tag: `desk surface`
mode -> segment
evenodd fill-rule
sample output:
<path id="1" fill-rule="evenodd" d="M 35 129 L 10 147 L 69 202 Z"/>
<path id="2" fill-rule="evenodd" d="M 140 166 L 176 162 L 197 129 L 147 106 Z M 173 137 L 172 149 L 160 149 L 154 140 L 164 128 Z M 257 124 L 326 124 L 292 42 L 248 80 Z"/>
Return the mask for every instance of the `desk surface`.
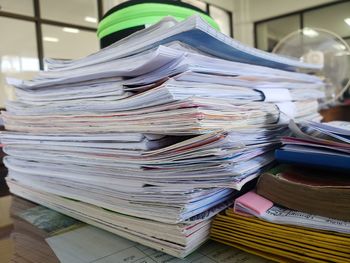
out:
<path id="1" fill-rule="evenodd" d="M 10 263 L 59 263 L 59 261 L 51 249 L 47 244 L 43 235 L 33 226 L 25 222 L 16 216 L 18 213 L 36 205 L 30 202 L 20 198 L 8 195 L 6 196 L 0 197 L 0 263 Z"/>
<path id="2" fill-rule="evenodd" d="M 43 218 L 37 220 L 36 214 L 37 208 L 29 209 L 38 205 L 15 196 L 5 196 L 0 199 L 0 216 L 1 220 L 0 235 L 0 262 L 5 263 L 9 262 L 14 263 L 59 263 L 58 259 L 45 240 L 50 235 L 49 231 L 50 227 L 46 228 L 48 221 Z M 97 232 L 91 227 L 82 225 L 73 231 L 62 231 L 60 234 L 51 236 L 50 244 L 59 249 L 60 257 L 65 258 L 65 262 L 71 262 L 71 259 L 83 258 L 88 262 L 170 262 L 179 262 L 179 261 L 161 252 L 153 250 L 126 240 L 110 233 Z M 187 262 L 201 262 L 242 263 L 246 262 L 255 263 L 267 263 L 271 261 L 213 241 L 209 241 L 195 253 L 190 256 L 194 261 L 190 260 L 184 260 Z M 108 246 L 96 250 L 97 246 L 86 238 L 86 234 L 91 237 Z M 88 242 L 79 242 L 82 240 L 88 240 Z M 33 225 L 40 225 L 44 227 L 37 227 Z M 85 237 L 76 233 L 85 234 Z"/>

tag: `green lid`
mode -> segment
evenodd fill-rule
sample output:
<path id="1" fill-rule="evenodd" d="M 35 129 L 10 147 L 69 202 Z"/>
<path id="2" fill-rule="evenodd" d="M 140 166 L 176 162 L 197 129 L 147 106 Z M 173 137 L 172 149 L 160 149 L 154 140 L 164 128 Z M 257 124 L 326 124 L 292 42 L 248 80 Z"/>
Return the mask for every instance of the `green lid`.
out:
<path id="1" fill-rule="evenodd" d="M 219 25 L 209 16 L 203 13 L 198 12 L 192 9 L 180 6 L 170 5 L 172 4 L 150 3 L 142 3 L 140 4 L 136 4 L 122 9 L 112 13 L 104 18 L 102 20 L 99 24 L 97 33 L 99 38 L 101 39 L 106 36 L 119 31 L 126 29 L 143 25 L 151 25 L 156 23 L 166 16 L 170 16 L 174 17 L 177 21 L 181 21 L 185 19 L 194 14 L 198 14 L 204 19 L 213 27 L 219 31 Z"/>

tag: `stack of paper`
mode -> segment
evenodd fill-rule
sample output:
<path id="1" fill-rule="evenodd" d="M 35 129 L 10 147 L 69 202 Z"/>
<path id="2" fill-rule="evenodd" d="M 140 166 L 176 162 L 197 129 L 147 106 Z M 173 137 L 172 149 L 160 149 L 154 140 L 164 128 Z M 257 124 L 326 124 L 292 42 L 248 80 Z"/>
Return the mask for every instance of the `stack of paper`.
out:
<path id="1" fill-rule="evenodd" d="M 221 242 L 264 257 L 279 262 L 288 262 L 292 261 L 303 262 L 350 262 L 350 222 L 340 221 L 291 210 L 274 205 L 272 202 L 252 192 L 250 192 L 235 200 L 235 209 L 230 208 L 226 210 L 225 214 L 218 215 L 213 222 L 211 233 L 213 239 Z"/>
<path id="2" fill-rule="evenodd" d="M 95 65 L 70 69 L 68 68 L 40 73 L 38 77 L 31 81 L 21 81 L 10 79 L 9 83 L 16 87 L 17 101 L 8 102 L 6 108 L 9 113 L 3 115 L 7 129 L 30 132 L 50 132 L 58 130 L 62 132 L 138 132 L 182 134 L 192 134 L 203 133 L 223 128 L 241 128 L 255 126 L 259 127 L 270 124 L 285 123 L 291 118 L 302 120 L 320 120 L 317 100 L 323 98 L 323 82 L 314 76 L 223 60 L 193 53 L 185 47 L 181 47 L 181 51 L 177 49 L 161 46 L 133 56 L 113 61 L 113 65 L 108 61 Z M 116 80 L 116 76 L 125 78 Z"/>
<path id="3" fill-rule="evenodd" d="M 2 113 L 7 131 L 1 135 L 6 156 L 5 162 L 9 170 L 8 183 L 13 193 L 140 243 L 179 257 L 185 257 L 208 239 L 211 218 L 232 203 L 233 197 L 245 185 L 271 166 L 274 160 L 273 151 L 280 143 L 280 138 L 288 133 L 286 122 L 291 118 L 298 120 L 319 120 L 317 100 L 323 97 L 324 83 L 315 76 L 295 72 L 297 69 L 316 70 L 315 66 L 249 48 L 213 30 L 198 16 L 179 23 L 167 18 L 155 25 L 137 33 L 85 58 L 72 61 L 49 60 L 49 71 L 42 72 L 32 81 L 8 80 L 15 87 L 18 99 L 7 104 L 7 111 Z"/>

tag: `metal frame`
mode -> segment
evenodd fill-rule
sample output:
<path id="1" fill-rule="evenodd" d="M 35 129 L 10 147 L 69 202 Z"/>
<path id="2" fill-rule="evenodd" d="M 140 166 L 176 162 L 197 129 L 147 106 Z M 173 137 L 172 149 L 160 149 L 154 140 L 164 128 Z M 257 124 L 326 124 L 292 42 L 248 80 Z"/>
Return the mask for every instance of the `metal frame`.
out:
<path id="1" fill-rule="evenodd" d="M 97 28 L 95 27 L 91 27 L 69 23 L 46 19 L 41 18 L 40 4 L 40 0 L 32 0 L 33 5 L 34 9 L 34 16 L 31 16 L 13 13 L 0 10 L 0 17 L 5 17 L 20 20 L 27 21 L 35 23 L 36 41 L 37 47 L 37 53 L 39 61 L 39 66 L 42 71 L 44 68 L 44 48 L 42 36 L 42 25 L 49 25 L 65 27 L 71 27 L 79 29 L 85 31 L 96 32 Z M 214 6 L 223 10 L 229 15 L 230 21 L 230 29 L 231 37 L 233 37 L 233 16 L 231 11 L 225 9 L 214 4 L 210 4 L 204 1 L 202 1 L 206 3 L 206 11 L 210 14 L 209 5 Z M 103 0 L 97 0 L 97 9 L 98 21 L 103 17 Z"/>
<path id="2" fill-rule="evenodd" d="M 98 21 L 101 21 L 103 16 L 103 1 L 101 0 L 97 0 L 98 16 Z"/>
<path id="3" fill-rule="evenodd" d="M 224 11 L 228 14 L 229 18 L 230 28 L 230 37 L 234 38 L 233 21 L 233 13 L 230 11 L 215 4 L 209 4 L 208 2 L 200 0 L 201 1 L 205 3 L 206 3 L 206 11 L 210 16 L 210 6 L 213 6 L 220 9 Z"/>
<path id="4" fill-rule="evenodd" d="M 284 14 L 261 20 L 255 21 L 254 24 L 254 46 L 257 47 L 257 26 L 260 24 L 264 23 L 278 19 L 288 17 L 288 16 L 299 15 L 299 29 L 305 28 L 304 27 L 304 14 L 308 12 L 320 9 L 327 7 L 333 6 L 344 3 L 349 2 L 349 0 L 339 0 L 337 1 L 328 3 L 300 10 Z M 341 37 L 344 39 L 350 39 L 350 35 L 345 37 Z"/>

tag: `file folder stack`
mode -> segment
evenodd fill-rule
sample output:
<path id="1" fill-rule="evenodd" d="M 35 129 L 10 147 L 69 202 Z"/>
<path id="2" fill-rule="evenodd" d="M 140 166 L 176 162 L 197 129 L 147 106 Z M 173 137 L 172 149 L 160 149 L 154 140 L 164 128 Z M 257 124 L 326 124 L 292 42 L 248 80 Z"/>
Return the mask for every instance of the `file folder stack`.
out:
<path id="1" fill-rule="evenodd" d="M 261 175 L 256 186 L 256 192 L 250 192 L 236 199 L 234 209 L 228 209 L 225 214 L 219 215 L 215 218 L 211 232 L 213 238 L 222 242 L 279 262 L 294 260 L 302 262 L 350 262 L 350 180 L 348 175 L 349 169 L 349 123 L 340 121 L 326 123 L 306 122 L 296 124 L 291 121 L 289 126 L 293 133 L 293 137 L 282 137 L 283 148 L 276 150 L 276 157 L 282 164 Z"/>
<path id="2" fill-rule="evenodd" d="M 340 262 L 350 262 L 350 222 L 338 220 L 317 216 L 280 207 L 275 205 L 271 201 L 260 196 L 253 192 L 250 192 L 236 199 L 234 210 L 230 208 L 223 214 L 217 215 L 213 223 L 211 234 L 211 238 L 220 242 L 263 257 L 278 262 Z"/>
<path id="3" fill-rule="evenodd" d="M 255 218 L 249 218 L 227 211 L 225 215 L 218 215 L 213 224 L 212 235 L 213 239 L 225 244 L 230 245 L 253 254 L 258 255 L 277 262 L 349 262 L 350 237 L 350 234 L 345 234 L 313 230 L 301 227 L 296 227 L 271 223 Z"/>
<path id="4" fill-rule="evenodd" d="M 283 145 L 280 149 L 276 150 L 276 157 L 279 162 L 288 164 L 276 169 L 275 173 L 267 173 L 262 176 L 257 187 L 258 193 L 274 202 L 289 208 L 308 213 L 332 218 L 341 220 L 350 221 L 350 180 L 348 175 L 350 168 L 350 123 L 343 121 L 334 121 L 326 123 L 305 122 L 297 125 L 292 121 L 289 126 L 293 132 L 293 136 L 282 138 Z M 272 187 L 279 185 L 277 191 L 271 191 L 267 185 Z"/>
<path id="5" fill-rule="evenodd" d="M 7 131 L 1 135 L 6 156 L 5 163 L 9 170 L 7 180 L 12 193 L 28 199 L 119 235 L 178 257 L 185 257 L 208 239 L 211 220 L 213 216 L 230 205 L 234 197 L 241 188 L 271 166 L 274 160 L 273 151 L 280 143 L 280 138 L 288 133 L 286 122 L 290 118 L 301 120 L 319 120 L 317 100 L 324 96 L 324 84 L 317 76 L 294 72 L 298 69 L 316 71 L 318 67 L 249 48 L 217 32 L 197 15 L 182 22 L 167 18 L 153 26 L 138 32 L 88 57 L 71 61 L 47 60 L 49 71 L 42 72 L 32 81 L 8 80 L 16 88 L 17 100 L 7 103 L 7 111 L 2 113 Z"/>

